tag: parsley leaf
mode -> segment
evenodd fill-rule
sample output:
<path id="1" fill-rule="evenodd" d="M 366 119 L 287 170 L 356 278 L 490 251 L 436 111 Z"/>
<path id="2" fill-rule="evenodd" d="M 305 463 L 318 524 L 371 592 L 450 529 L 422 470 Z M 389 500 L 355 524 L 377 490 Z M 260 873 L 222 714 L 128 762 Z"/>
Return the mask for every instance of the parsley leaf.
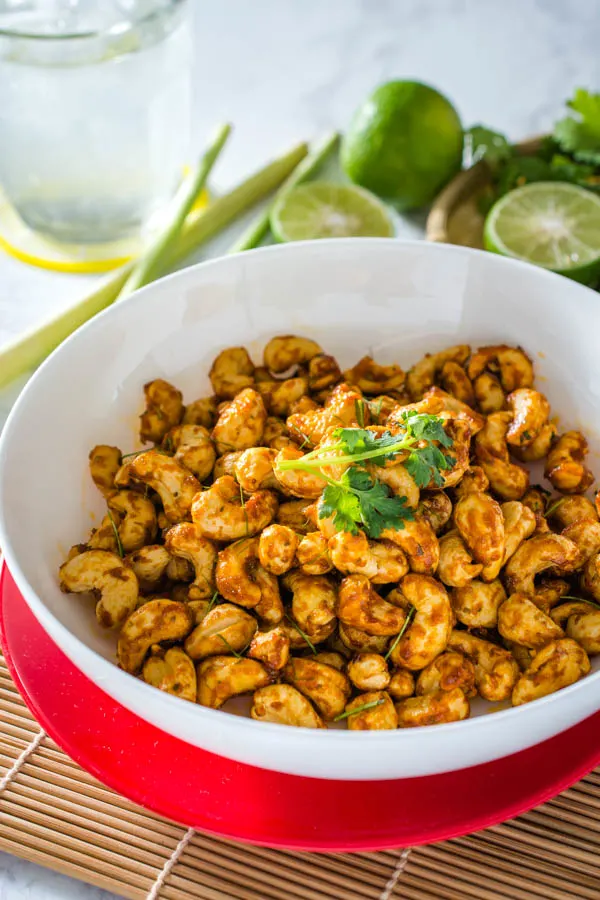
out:
<path id="1" fill-rule="evenodd" d="M 492 167 L 504 162 L 512 156 L 512 149 L 505 136 L 482 125 L 478 124 L 471 127 L 465 131 L 465 166 L 469 167 L 483 159 Z"/>
<path id="2" fill-rule="evenodd" d="M 572 154 L 576 160 L 600 165 L 600 93 L 595 94 L 581 88 L 577 88 L 574 97 L 566 103 L 575 115 L 571 114 L 560 120 L 555 124 L 553 136 L 563 151 Z"/>

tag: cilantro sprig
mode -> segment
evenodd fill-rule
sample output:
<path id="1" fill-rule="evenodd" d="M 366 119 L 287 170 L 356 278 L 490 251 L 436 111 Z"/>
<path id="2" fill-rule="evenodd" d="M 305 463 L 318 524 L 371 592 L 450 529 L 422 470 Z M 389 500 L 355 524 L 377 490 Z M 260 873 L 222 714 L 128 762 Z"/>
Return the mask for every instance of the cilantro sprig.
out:
<path id="1" fill-rule="evenodd" d="M 371 538 L 379 538 L 385 529 L 398 530 L 404 528 L 404 522 L 414 519 L 414 513 L 407 505 L 407 498 L 395 496 L 388 486 L 378 481 L 363 464 L 368 461 L 378 467 L 402 458 L 402 462 L 419 487 L 425 487 L 433 482 L 438 487 L 443 484 L 442 472 L 452 467 L 454 459 L 443 451 L 452 445 L 452 439 L 445 433 L 443 420 L 436 416 L 412 412 L 402 413 L 400 434 L 393 434 L 389 431 L 378 433 L 364 428 L 342 427 L 334 431 L 335 442 L 308 453 L 298 460 L 283 460 L 278 463 L 278 470 L 304 470 L 314 474 L 326 481 L 319 512 L 320 519 L 332 517 L 337 530 L 357 533 L 360 525 Z M 328 466 L 350 464 L 341 477 L 336 479 L 324 471 Z"/>

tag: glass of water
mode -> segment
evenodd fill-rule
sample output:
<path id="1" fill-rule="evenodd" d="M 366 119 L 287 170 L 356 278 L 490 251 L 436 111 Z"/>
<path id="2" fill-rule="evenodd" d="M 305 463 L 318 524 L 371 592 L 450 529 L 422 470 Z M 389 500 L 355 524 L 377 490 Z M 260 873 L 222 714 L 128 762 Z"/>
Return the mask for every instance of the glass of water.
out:
<path id="1" fill-rule="evenodd" d="M 113 241 L 138 235 L 154 222 L 180 183 L 190 150 L 192 75 L 190 12 L 191 0 L 0 0 L 0 185 L 13 206 L 28 226 L 55 240 L 72 243 L 91 243 Z"/>

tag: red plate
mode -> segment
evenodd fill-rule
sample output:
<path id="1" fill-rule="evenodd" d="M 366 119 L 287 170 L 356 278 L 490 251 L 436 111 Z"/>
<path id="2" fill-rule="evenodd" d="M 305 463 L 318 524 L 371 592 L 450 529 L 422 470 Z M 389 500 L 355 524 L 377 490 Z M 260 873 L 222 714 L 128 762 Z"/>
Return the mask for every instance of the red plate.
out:
<path id="1" fill-rule="evenodd" d="M 306 850 L 337 851 L 375 850 L 442 840 L 490 826 L 540 804 L 584 776 L 600 762 L 600 714 L 531 749 L 489 764 L 431 777 L 375 782 L 326 781 L 279 774 L 245 765 L 205 752 L 157 730 L 115 702 L 72 665 L 36 621 L 5 567 L 0 583 L 0 637 L 5 658 L 22 696 L 39 723 L 68 754 L 103 783 L 141 805 L 171 819 L 217 835 L 272 846 Z"/>

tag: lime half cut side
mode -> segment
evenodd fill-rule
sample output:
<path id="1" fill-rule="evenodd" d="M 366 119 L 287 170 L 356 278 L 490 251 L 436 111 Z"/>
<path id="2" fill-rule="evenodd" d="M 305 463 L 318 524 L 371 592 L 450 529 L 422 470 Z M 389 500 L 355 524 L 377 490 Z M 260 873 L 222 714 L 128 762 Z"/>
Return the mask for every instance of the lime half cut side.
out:
<path id="1" fill-rule="evenodd" d="M 561 182 L 538 182 L 522 186 L 509 192 L 494 205 L 487 216 L 484 228 L 484 245 L 488 250 L 535 264 L 584 283 L 594 283 L 600 276 L 600 197 L 578 186 Z"/>
<path id="2" fill-rule="evenodd" d="M 370 192 L 352 185 L 324 182 L 310 182 L 286 192 L 276 203 L 271 214 L 271 229 L 276 240 L 280 242 L 340 237 L 389 237 L 394 235 L 394 227 L 388 211 L 385 206 Z"/>

